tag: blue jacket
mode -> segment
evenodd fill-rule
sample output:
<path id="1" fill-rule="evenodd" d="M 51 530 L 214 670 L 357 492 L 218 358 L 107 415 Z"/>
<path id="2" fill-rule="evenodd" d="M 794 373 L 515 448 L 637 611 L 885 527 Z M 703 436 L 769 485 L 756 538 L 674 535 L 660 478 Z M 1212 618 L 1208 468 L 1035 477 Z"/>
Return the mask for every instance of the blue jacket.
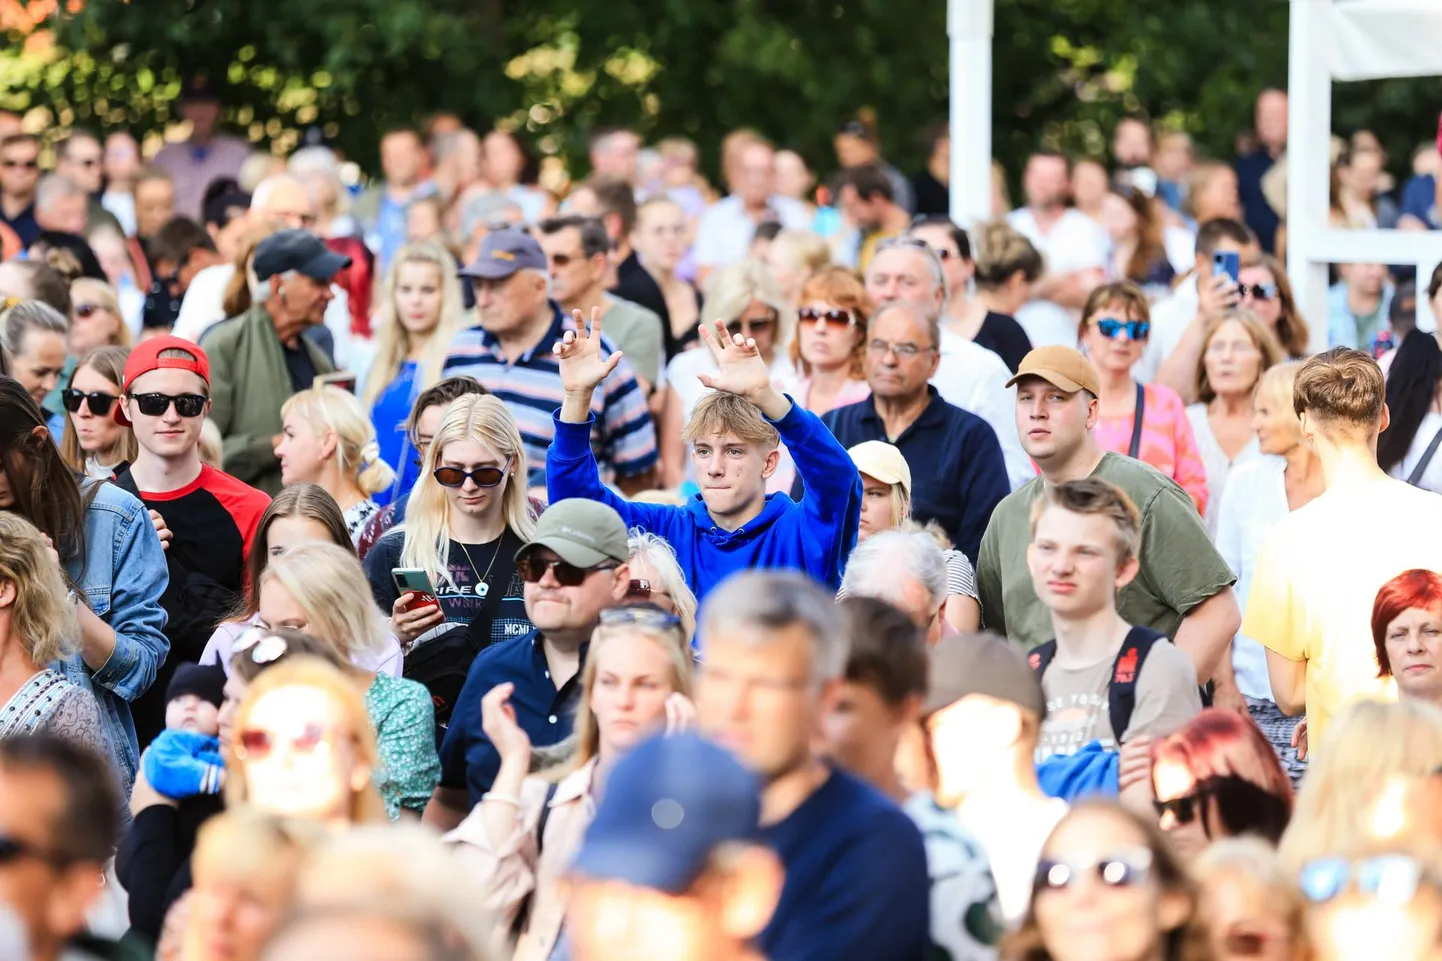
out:
<path id="1" fill-rule="evenodd" d="M 728 532 L 715 525 L 699 493 L 683 507 L 633 503 L 621 499 L 602 484 L 590 443 L 592 424 L 565 424 L 555 414 L 555 438 L 547 454 L 547 483 L 550 502 L 579 497 L 602 501 L 614 508 L 628 525 L 663 536 L 675 550 L 681 567 L 699 599 L 732 573 L 748 569 L 797 568 L 833 590 L 838 589 L 847 557 L 857 541 L 862 491 L 859 474 L 848 454 L 816 416 L 793 402 L 790 411 L 774 424 L 793 459 L 807 492 L 799 503 L 782 493 L 769 494 L 760 515 L 744 527 Z"/>
<path id="2" fill-rule="evenodd" d="M 1101 741 L 1091 741 L 1082 746 L 1076 753 L 1069 755 L 1053 755 L 1037 766 L 1038 781 L 1044 794 L 1071 802 L 1090 796 L 1116 797 L 1119 792 L 1119 753 L 1102 749 Z"/>
<path id="3" fill-rule="evenodd" d="M 164 552 L 144 505 L 134 496 L 112 483 L 101 483 L 84 517 L 85 565 L 81 571 L 75 558 L 67 563 L 67 576 L 82 589 L 92 610 L 115 631 L 115 647 L 107 663 L 92 672 L 79 653 L 52 665 L 72 682 L 96 695 L 126 796 L 132 787 L 139 761 L 138 744 L 129 704 L 149 688 L 170 650 L 163 630 L 167 618 L 159 602 L 168 584 L 168 571 Z"/>

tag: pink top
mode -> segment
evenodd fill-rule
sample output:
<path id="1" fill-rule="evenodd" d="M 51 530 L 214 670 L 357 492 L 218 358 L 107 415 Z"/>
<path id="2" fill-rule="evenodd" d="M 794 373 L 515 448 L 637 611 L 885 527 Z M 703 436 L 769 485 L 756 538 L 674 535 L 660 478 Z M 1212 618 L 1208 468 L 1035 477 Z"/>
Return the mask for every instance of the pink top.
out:
<path id="1" fill-rule="evenodd" d="M 1141 441 L 1138 459 L 1149 464 L 1177 482 L 1190 496 L 1200 513 L 1205 513 L 1208 496 L 1205 466 L 1182 400 L 1174 390 L 1160 384 L 1144 385 L 1145 403 Z M 1097 441 L 1105 449 L 1127 455 L 1134 425 L 1134 413 L 1126 415 L 1101 417 L 1094 432 Z"/>

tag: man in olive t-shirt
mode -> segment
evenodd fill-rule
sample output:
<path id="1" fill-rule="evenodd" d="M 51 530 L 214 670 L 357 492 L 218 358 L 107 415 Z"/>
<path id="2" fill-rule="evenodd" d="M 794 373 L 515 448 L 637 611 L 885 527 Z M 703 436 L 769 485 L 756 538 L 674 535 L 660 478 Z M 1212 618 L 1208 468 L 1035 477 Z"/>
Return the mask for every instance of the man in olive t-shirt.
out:
<path id="1" fill-rule="evenodd" d="M 1218 706 L 1246 708 L 1233 683 L 1228 650 L 1242 619 L 1230 586 L 1237 578 L 1212 545 L 1191 499 L 1177 484 L 1144 462 L 1102 450 L 1091 433 L 1098 419 L 1098 379 L 1093 367 L 1079 352 L 1059 345 L 1031 350 L 1008 385 L 1016 385 L 1016 420 L 1022 446 L 1041 468 L 1041 475 L 1005 498 L 995 509 L 982 541 L 976 570 L 984 625 L 1029 650 L 1052 638 L 1052 615 L 1034 591 L 1027 561 L 1032 506 L 1044 487 L 1090 476 L 1116 484 L 1131 500 L 1142 516 L 1138 575 L 1118 593 L 1117 612 L 1130 624 L 1151 628 L 1169 637 L 1195 663 L 1199 681 L 1215 680 Z"/>

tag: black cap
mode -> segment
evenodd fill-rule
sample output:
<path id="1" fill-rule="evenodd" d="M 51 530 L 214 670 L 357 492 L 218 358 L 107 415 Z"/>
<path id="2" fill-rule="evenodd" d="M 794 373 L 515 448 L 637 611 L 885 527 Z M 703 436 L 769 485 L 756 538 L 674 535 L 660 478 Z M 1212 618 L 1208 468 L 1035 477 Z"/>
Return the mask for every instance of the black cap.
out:
<path id="1" fill-rule="evenodd" d="M 218 707 L 220 706 L 224 698 L 223 692 L 226 681 L 224 670 L 218 665 L 203 665 L 192 663 L 179 664 L 166 690 L 166 699 L 167 703 L 185 694 L 191 694 Z"/>
<path id="2" fill-rule="evenodd" d="M 258 279 L 265 280 L 272 276 L 290 271 L 297 271 L 317 281 L 329 282 L 342 268 L 350 266 L 351 258 L 329 250 L 322 241 L 309 232 L 297 228 L 278 232 L 262 240 L 255 250 L 253 264 Z"/>
<path id="3" fill-rule="evenodd" d="M 187 80 L 183 86 L 180 97 L 181 101 L 202 102 L 220 102 L 219 87 L 204 74 L 194 76 Z"/>
<path id="4" fill-rule="evenodd" d="M 213 197 L 205 204 L 204 215 L 206 224 L 223 228 L 233 220 L 232 211 L 238 211 L 243 215 L 251 205 L 251 194 L 242 191 L 238 188 L 224 190 Z"/>

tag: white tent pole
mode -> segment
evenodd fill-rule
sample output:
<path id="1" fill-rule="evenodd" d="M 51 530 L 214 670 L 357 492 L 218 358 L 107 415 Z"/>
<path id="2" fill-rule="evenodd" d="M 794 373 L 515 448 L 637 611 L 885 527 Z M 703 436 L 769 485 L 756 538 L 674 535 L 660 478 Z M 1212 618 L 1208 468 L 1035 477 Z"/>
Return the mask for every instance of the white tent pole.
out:
<path id="1" fill-rule="evenodd" d="M 1328 347 L 1327 312 L 1328 262 L 1318 258 L 1314 243 L 1328 227 L 1330 174 L 1329 159 L 1332 78 L 1329 59 L 1332 0 L 1291 0 L 1290 11 L 1286 225 L 1288 272 L 1301 312 L 1311 327 L 1311 349 L 1324 350 Z"/>
<path id="2" fill-rule="evenodd" d="M 948 31 L 950 56 L 950 214 L 958 224 L 971 225 L 990 218 L 993 0 L 948 0 Z"/>

